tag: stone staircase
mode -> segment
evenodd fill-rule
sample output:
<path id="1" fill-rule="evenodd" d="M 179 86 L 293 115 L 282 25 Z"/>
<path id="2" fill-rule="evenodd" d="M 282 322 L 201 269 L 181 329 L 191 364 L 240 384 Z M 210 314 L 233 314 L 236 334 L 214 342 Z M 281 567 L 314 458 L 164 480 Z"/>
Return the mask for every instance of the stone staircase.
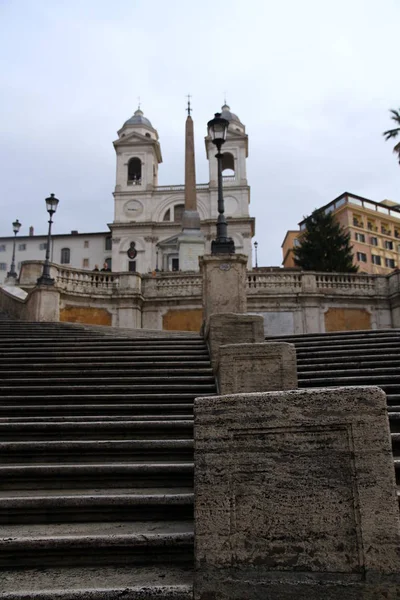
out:
<path id="1" fill-rule="evenodd" d="M 394 458 L 398 495 L 400 501 L 400 329 L 371 330 L 285 336 L 279 337 L 268 337 L 265 341 L 283 341 L 294 344 L 296 348 L 299 388 L 305 388 L 368 385 L 378 385 L 387 395 L 388 412 Z"/>
<path id="2" fill-rule="evenodd" d="M 207 349 L 200 337 L 133 338 L 72 324 L 22 323 L 1 319 L 0 327 L 0 600 L 110 600 L 118 598 L 133 600 L 187 600 L 192 597 L 193 541 L 193 401 L 196 396 L 216 394 L 216 390 Z"/>

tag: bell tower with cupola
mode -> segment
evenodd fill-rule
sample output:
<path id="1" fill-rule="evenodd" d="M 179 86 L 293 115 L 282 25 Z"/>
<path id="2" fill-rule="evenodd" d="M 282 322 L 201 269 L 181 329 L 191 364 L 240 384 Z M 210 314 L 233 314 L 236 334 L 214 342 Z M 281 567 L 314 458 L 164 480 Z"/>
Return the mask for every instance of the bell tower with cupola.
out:
<path id="1" fill-rule="evenodd" d="M 143 113 L 139 106 L 131 118 L 127 120 L 118 132 L 118 138 L 113 144 L 117 155 L 116 183 L 114 195 L 115 201 L 115 207 L 114 222 L 125 222 L 131 220 L 131 215 L 125 210 L 127 202 L 137 196 L 148 195 L 158 184 L 158 166 L 162 161 L 161 150 L 157 131 Z"/>

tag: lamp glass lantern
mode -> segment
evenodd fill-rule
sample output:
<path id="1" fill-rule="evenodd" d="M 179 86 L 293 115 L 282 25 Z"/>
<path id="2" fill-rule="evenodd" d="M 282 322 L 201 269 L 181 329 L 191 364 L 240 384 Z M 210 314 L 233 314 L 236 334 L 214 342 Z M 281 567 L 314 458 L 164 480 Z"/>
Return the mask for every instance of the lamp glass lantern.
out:
<path id="1" fill-rule="evenodd" d="M 20 229 L 22 225 L 17 218 L 12 224 L 13 227 L 13 231 L 16 236 L 20 230 Z"/>
<path id="2" fill-rule="evenodd" d="M 228 120 L 221 117 L 221 113 L 215 113 L 214 119 L 210 120 L 208 123 L 208 132 L 211 139 L 214 144 L 219 148 L 220 148 L 225 141 L 229 124 Z"/>
<path id="3" fill-rule="evenodd" d="M 55 196 L 56 195 L 52 194 L 49 197 L 45 199 L 46 207 L 47 210 L 50 215 L 52 215 L 56 212 L 59 201 Z"/>

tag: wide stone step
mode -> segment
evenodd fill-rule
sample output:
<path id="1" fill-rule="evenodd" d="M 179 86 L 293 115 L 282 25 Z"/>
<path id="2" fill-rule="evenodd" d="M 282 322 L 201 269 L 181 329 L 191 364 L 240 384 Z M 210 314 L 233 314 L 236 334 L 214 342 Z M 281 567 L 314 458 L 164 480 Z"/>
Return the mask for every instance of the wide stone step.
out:
<path id="1" fill-rule="evenodd" d="M 3 570 L 1 574 L 2 590 L 0 594 L 0 600 L 159 600 L 193 600 L 193 594 L 192 584 L 193 578 L 192 567 L 187 565 L 175 566 L 168 562 L 164 565 L 136 566 L 133 570 L 132 566 L 114 567 L 105 566 L 85 568 L 77 567 L 66 567 L 41 569 Z"/>
<path id="2" fill-rule="evenodd" d="M 391 365 L 393 361 L 398 361 L 399 353 L 399 349 L 394 349 L 391 353 L 385 352 L 383 353 L 379 351 L 374 352 L 373 348 L 366 353 L 357 353 L 353 354 L 347 353 L 340 353 L 329 356 L 325 354 L 314 353 L 313 356 L 305 356 L 297 358 L 297 365 L 301 370 L 305 366 L 311 366 L 323 363 L 329 366 L 342 363 L 347 364 L 355 361 L 365 363 L 367 366 L 372 363 L 375 364 L 382 363 L 387 365 L 388 361 Z"/>
<path id="3" fill-rule="evenodd" d="M 319 370 L 311 370 L 304 371 L 299 367 L 298 374 L 299 379 L 317 378 L 316 379 L 326 378 L 330 379 L 338 377 L 366 376 L 370 377 L 379 376 L 396 376 L 400 378 L 400 367 L 394 367 L 390 365 L 383 367 L 372 368 L 371 366 L 367 368 L 353 368 L 341 369 L 333 368 L 329 369 L 323 367 Z"/>
<path id="4" fill-rule="evenodd" d="M 84 438 L 85 440 L 118 439 L 143 440 L 155 436 L 159 439 L 193 438 L 193 419 L 185 421 L 181 420 L 170 420 L 164 421 L 156 420 L 144 421 L 114 421 L 69 422 L 65 421 L 60 423 L 49 422 L 21 423 L 0 423 L 0 438 L 3 442 L 10 440 L 78 440 Z"/>
<path id="5" fill-rule="evenodd" d="M 142 421 L 158 421 L 193 420 L 193 409 L 190 414 L 174 415 L 168 414 L 152 415 L 128 415 L 124 416 L 106 415 L 98 416 L 100 415 L 69 416 L 65 415 L 51 416 L 35 416 L 33 417 L 22 415 L 18 417 L 0 417 L 0 423 L 60 423 L 73 422 L 77 423 L 82 422 L 119 422 Z M 166 407 L 164 406 L 164 411 L 166 414 Z"/>
<path id="6" fill-rule="evenodd" d="M 78 381 L 80 387 L 96 385 L 94 387 L 104 386 L 108 387 L 116 385 L 123 385 L 135 387 L 139 385 L 144 388 L 148 385 L 162 385 L 165 390 L 171 385 L 177 385 L 190 386 L 196 384 L 200 386 L 207 384 L 215 386 L 215 379 L 210 373 L 197 375 L 193 372 L 188 374 L 177 375 L 169 372 L 166 374 L 158 372 L 155 374 L 148 376 L 126 370 L 122 374 L 105 376 L 101 370 L 99 371 L 88 376 L 65 376 L 64 372 L 60 372 L 59 376 L 50 378 L 42 373 L 33 378 L 23 376 L 15 378 L 2 378 L 0 384 L 0 390 L 12 386 L 14 389 L 24 387 L 35 388 L 40 387 L 42 388 L 70 386 L 72 382 Z"/>
<path id="7" fill-rule="evenodd" d="M 330 376 L 310 378 L 302 378 L 299 382 L 299 387 L 323 387 L 340 386 L 375 385 L 381 387 L 391 385 L 400 386 L 400 377 L 397 375 L 372 375 L 356 376 L 344 376 L 336 377 Z"/>
<path id="8" fill-rule="evenodd" d="M 177 489 L 171 490 L 161 489 L 139 490 L 131 494 L 128 490 L 62 490 L 62 492 L 51 490 L 44 490 L 40 493 L 32 495 L 33 491 L 21 491 L 18 496 L 8 491 L 8 496 L 0 495 L 0 524 L 57 523 L 82 522 L 132 521 L 177 520 L 192 520 L 194 496 L 192 491 L 188 491 Z"/>
<path id="9" fill-rule="evenodd" d="M 57 435 L 52 435 L 53 441 L 0 442 L 0 464 L 32 464 L 38 462 L 45 462 L 49 464 L 69 463 L 73 462 L 77 464 L 83 463 L 90 464 L 103 463 L 108 461 L 129 462 L 147 462 L 151 460 L 159 462 L 193 461 L 193 439 L 159 439 L 135 439 L 123 440 L 114 438 L 108 439 L 62 441 L 54 441 Z M 7 438 L 6 434 L 2 439 Z"/>
<path id="10" fill-rule="evenodd" d="M 400 329 L 378 329 L 374 330 L 356 330 L 337 332 L 318 333 L 294 334 L 282 336 L 266 336 L 266 341 L 279 341 L 296 340 L 303 341 L 325 339 L 323 340 L 338 339 L 367 338 L 367 339 L 384 336 L 396 336 L 400 335 Z"/>
<path id="11" fill-rule="evenodd" d="M 327 346 L 333 349 L 337 347 L 371 346 L 376 344 L 383 345 L 400 343 L 400 333 L 398 333 L 391 335 L 384 335 L 371 337 L 355 336 L 347 338 L 341 338 L 321 337 L 313 339 L 296 339 L 280 338 L 279 341 L 283 341 L 287 343 L 291 343 L 300 349 L 316 349 Z M 272 342 L 272 340 L 267 340 L 268 342 Z"/>
<path id="12" fill-rule="evenodd" d="M 193 463 L 186 462 L 163 463 L 155 462 L 126 464 L 117 462 L 108 462 L 104 464 L 58 464 L 44 463 L 32 465 L 26 465 L 0 466 L 1 490 L 36 490 L 73 488 L 78 489 L 92 489 L 93 487 L 124 488 L 138 489 L 146 487 L 189 487 L 193 486 Z"/>
<path id="13" fill-rule="evenodd" d="M 81 336 L 71 335 L 69 336 L 64 333 L 58 336 L 48 335 L 37 336 L 32 334 L 27 337 L 25 331 L 23 335 L 13 334 L 8 337 L 1 331 L 0 336 L 3 344 L 12 346 L 20 343 L 28 347 L 35 345 L 52 345 L 50 344 L 71 345 L 74 343 L 81 343 L 88 346 L 97 345 L 114 346 L 123 345 L 135 347 L 136 346 L 145 347 L 156 347 L 160 345 L 167 347 L 170 346 L 185 347 L 206 347 L 204 340 L 199 337 L 191 339 L 189 338 L 176 339 L 154 338 L 138 338 L 94 336 Z"/>
<path id="14" fill-rule="evenodd" d="M 26 341 L 20 343 L 26 351 L 36 353 L 37 351 L 46 352 L 46 351 L 65 352 L 78 349 L 82 351 L 95 352 L 107 352 L 109 353 L 114 351 L 121 352 L 131 351 L 137 353 L 145 351 L 170 352 L 178 352 L 183 353 L 187 351 L 194 352 L 206 352 L 207 350 L 204 344 L 165 344 L 161 343 L 152 345 L 148 344 L 114 343 L 100 343 L 81 342 L 77 343 L 73 341 L 69 342 L 59 342 L 51 341 L 44 343 L 30 343 Z M 7 348 L 14 354 L 20 352 L 20 347 L 15 343 L 10 342 L 6 343 L 2 341 L 2 351 Z"/>
<path id="15" fill-rule="evenodd" d="M 186 353 L 185 355 L 175 355 L 165 354 L 155 358 L 154 353 L 147 357 L 126 355 L 122 356 L 110 354 L 106 356 L 87 356 L 85 353 L 78 357 L 74 356 L 55 356 L 50 354 L 43 358 L 36 355 L 28 355 L 17 357 L 2 357 L 0 367 L 5 370 L 11 368 L 34 368 L 42 366 L 49 368 L 59 369 L 65 366 L 72 367 L 99 368 L 116 365 L 117 367 L 134 365 L 143 366 L 152 366 L 157 364 L 162 368 L 179 365 L 189 367 L 199 364 L 208 366 L 210 364 L 208 354 L 200 355 L 194 355 Z"/>
<path id="16" fill-rule="evenodd" d="M 155 405 L 166 405 L 193 402 L 194 398 L 201 395 L 195 392 L 196 390 L 181 392 L 183 391 L 167 392 L 142 392 L 132 393 L 132 389 L 127 393 L 83 393 L 79 394 L 71 393 L 63 389 L 56 394 L 30 394 L 0 395 L 0 414 L 3 407 L 13 405 L 16 407 L 20 404 L 21 406 L 51 404 L 60 405 L 60 400 L 72 409 L 72 405 L 90 405 L 107 404 L 109 407 L 112 402 L 116 404 L 138 405 L 149 404 L 153 401 Z M 207 393 L 207 395 L 214 395 L 215 391 L 212 393 Z"/>
<path id="17" fill-rule="evenodd" d="M 317 353 L 322 356 L 327 355 L 333 355 L 341 353 L 344 355 L 353 355 L 356 353 L 360 354 L 360 353 L 365 351 L 369 353 L 372 351 L 374 353 L 379 350 L 382 351 L 400 349 L 400 339 L 390 342 L 374 342 L 372 349 L 371 344 L 365 343 L 359 343 L 355 342 L 348 345 L 331 345 L 328 343 L 317 346 L 318 347 L 303 345 L 295 345 L 297 355 L 302 358 L 305 356 L 313 356 Z"/>
<path id="18" fill-rule="evenodd" d="M 56 365 L 52 364 L 30 365 L 22 366 L 17 370 L 10 360 L 9 365 L 5 365 L 3 360 L 0 366 L 0 376 L 2 380 L 7 379 L 11 379 L 45 377 L 51 378 L 66 377 L 125 377 L 130 375 L 148 377 L 164 377 L 168 378 L 172 376 L 211 376 L 213 372 L 211 367 L 206 363 L 201 361 L 188 363 L 180 360 L 173 363 L 170 362 L 162 363 L 141 364 L 136 361 L 129 364 L 122 368 L 120 363 L 114 363 L 95 365 L 81 365 L 77 364 L 73 365 L 65 364 Z"/>
<path id="19" fill-rule="evenodd" d="M 23 398 L 18 399 L 22 404 L 15 404 L 11 403 L 16 398 L 0 398 L 0 413 L 2 419 L 13 419 L 36 418 L 45 420 L 49 417 L 68 419 L 73 416 L 78 419 L 83 419 L 89 416 L 91 420 L 102 419 L 106 416 L 114 420 L 117 416 L 122 419 L 133 420 L 133 416 L 139 420 L 143 420 L 145 416 L 152 415 L 158 419 L 162 417 L 167 409 L 170 418 L 183 418 L 189 411 L 193 417 L 193 396 L 190 403 L 185 399 L 176 403 L 169 401 L 162 403 L 153 402 L 149 403 L 142 402 L 132 403 L 109 403 L 96 404 L 97 396 L 93 400 L 93 404 L 85 404 L 86 398 L 82 398 L 82 403 L 68 404 L 57 404 L 57 397 L 53 398 L 55 403 L 49 404 L 46 396 L 46 404 L 42 404 L 44 399 L 40 397 L 30 405 L 25 404 Z M 7 404 L 1 404 L 4 400 Z"/>
<path id="20" fill-rule="evenodd" d="M 189 566 L 193 563 L 193 525 L 191 521 L 163 521 L 146 522 L 139 522 L 77 523 L 3 526 L 1 530 L 0 545 L 0 568 L 33 567 L 50 567 L 116 565 L 153 565 L 169 563 L 179 565 L 185 564 Z"/>
<path id="21" fill-rule="evenodd" d="M 375 357 L 367 358 L 361 355 L 359 360 L 344 361 L 342 358 L 328 360 L 314 359 L 298 361 L 298 372 L 305 373 L 312 371 L 332 370 L 365 369 L 374 369 L 385 368 L 389 365 L 390 368 L 400 368 L 400 359 L 398 359 L 398 352 L 391 356 Z"/>
<path id="22" fill-rule="evenodd" d="M 0 396 L 18 397 L 23 394 L 27 402 L 29 397 L 39 395 L 48 397 L 57 393 L 58 397 L 75 396 L 87 398 L 94 395 L 98 398 L 101 396 L 122 394 L 126 397 L 128 394 L 149 395 L 169 393 L 191 394 L 192 398 L 199 396 L 206 396 L 215 392 L 215 384 L 210 382 L 202 384 L 198 382 L 188 383 L 177 383 L 168 382 L 164 381 L 159 383 L 134 383 L 130 382 L 126 383 L 98 384 L 93 383 L 85 385 L 83 384 L 68 384 L 60 385 L 58 382 L 39 385 L 35 383 L 23 385 L 19 383 L 15 385 L 6 385 L 2 382 L 0 385 Z"/>

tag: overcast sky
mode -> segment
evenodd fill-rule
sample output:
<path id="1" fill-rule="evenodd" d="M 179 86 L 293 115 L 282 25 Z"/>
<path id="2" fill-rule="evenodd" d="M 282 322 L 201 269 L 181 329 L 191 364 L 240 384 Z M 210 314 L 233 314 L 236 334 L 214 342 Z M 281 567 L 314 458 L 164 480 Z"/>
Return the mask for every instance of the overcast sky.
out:
<path id="1" fill-rule="evenodd" d="M 251 215 L 255 216 L 260 265 L 281 265 L 281 244 L 287 229 L 295 229 L 303 216 L 347 191 L 378 201 L 388 198 L 400 202 L 400 168 L 392 151 L 395 142 L 385 142 L 381 132 L 392 126 L 388 109 L 400 107 L 399 46 L 400 0 L 0 0 L 0 176 L 0 235 L 12 235 L 12 222 L 17 216 L 23 224 L 20 234 L 27 234 L 29 225 L 34 225 L 36 233 L 45 233 L 47 226 L 44 198 L 52 191 L 60 200 L 53 232 L 102 231 L 113 218 L 113 191 L 115 183 L 115 155 L 112 143 L 124 121 L 134 113 L 140 95 L 143 110 L 159 133 L 163 159 L 159 172 L 159 185 L 184 183 L 184 133 L 186 93 L 191 93 L 195 128 L 197 181 L 209 181 L 203 140 L 207 122 L 222 105 L 225 92 L 230 106 L 246 126 L 249 137 L 248 179 L 251 186 Z"/>

